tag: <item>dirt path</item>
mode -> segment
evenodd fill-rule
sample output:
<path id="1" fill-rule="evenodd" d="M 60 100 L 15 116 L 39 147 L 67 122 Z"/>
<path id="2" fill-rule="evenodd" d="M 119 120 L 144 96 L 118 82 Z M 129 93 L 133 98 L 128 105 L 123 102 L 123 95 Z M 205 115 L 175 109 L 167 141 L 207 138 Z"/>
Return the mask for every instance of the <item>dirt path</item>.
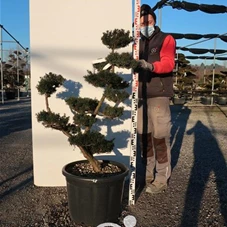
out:
<path id="1" fill-rule="evenodd" d="M 226 165 L 227 155 L 227 118 L 218 108 L 202 107 L 172 106 L 172 119 L 173 123 L 172 132 L 172 159 L 173 171 L 169 186 L 167 191 L 154 197 L 147 194 L 142 189 L 135 206 L 129 208 L 125 207 L 121 218 L 118 224 L 122 225 L 122 218 L 129 214 L 135 216 L 137 220 L 137 227 L 174 227 L 180 226 L 185 227 L 190 226 L 194 227 L 199 226 L 227 226 L 227 169 Z M 56 188 L 48 188 L 34 187 L 33 182 L 32 145 L 30 100 L 26 98 L 18 102 L 12 102 L 4 105 L 0 105 L 0 151 L 1 155 L 0 164 L 1 168 L 0 175 L 0 227 L 29 227 L 38 226 L 43 227 L 62 226 L 66 227 L 75 226 L 81 226 L 71 222 L 68 212 L 67 204 L 66 191 L 65 187 Z M 127 205 L 127 187 L 124 199 L 124 205 Z"/>

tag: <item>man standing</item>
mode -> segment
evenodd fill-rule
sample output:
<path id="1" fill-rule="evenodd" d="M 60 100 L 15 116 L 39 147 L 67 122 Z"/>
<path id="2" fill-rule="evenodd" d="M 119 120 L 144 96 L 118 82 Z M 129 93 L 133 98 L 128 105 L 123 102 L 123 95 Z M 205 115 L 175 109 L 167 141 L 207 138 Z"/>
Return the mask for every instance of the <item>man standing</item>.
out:
<path id="1" fill-rule="evenodd" d="M 139 60 L 141 69 L 139 73 L 139 88 L 138 129 L 138 135 L 143 156 L 146 160 L 146 192 L 153 194 L 161 192 L 167 188 L 167 182 L 171 174 L 170 136 L 171 125 L 170 104 L 170 99 L 173 95 L 173 77 L 172 72 L 175 66 L 175 61 L 176 43 L 173 37 L 165 33 L 161 32 L 159 27 L 155 26 L 156 22 L 156 15 L 149 5 L 145 4 L 141 6 L 140 27 L 141 31 L 140 52 L 140 60 Z"/>

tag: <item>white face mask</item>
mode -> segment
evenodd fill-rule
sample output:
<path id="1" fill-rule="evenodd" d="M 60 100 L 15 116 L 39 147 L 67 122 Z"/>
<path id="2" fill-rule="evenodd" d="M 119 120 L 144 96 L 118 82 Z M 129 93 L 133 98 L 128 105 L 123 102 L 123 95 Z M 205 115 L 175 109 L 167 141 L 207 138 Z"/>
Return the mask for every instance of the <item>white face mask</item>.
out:
<path id="1" fill-rule="evenodd" d="M 140 30 L 143 35 L 148 38 L 152 35 L 155 30 L 154 26 L 153 26 L 149 25 L 151 26 L 146 26 L 141 28 Z"/>

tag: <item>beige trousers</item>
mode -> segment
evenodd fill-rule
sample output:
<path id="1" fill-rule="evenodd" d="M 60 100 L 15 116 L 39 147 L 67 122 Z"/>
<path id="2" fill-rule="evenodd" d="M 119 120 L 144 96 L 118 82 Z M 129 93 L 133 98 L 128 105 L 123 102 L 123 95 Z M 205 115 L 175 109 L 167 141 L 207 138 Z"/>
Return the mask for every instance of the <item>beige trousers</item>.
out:
<path id="1" fill-rule="evenodd" d="M 156 98 L 150 98 L 146 100 L 139 100 L 138 107 L 138 121 L 137 130 L 139 137 L 142 153 L 144 158 L 147 158 L 147 173 L 155 174 L 155 181 L 166 183 L 171 174 L 171 165 L 170 142 L 171 119 L 170 108 L 170 101 L 168 97 L 158 97 Z"/>

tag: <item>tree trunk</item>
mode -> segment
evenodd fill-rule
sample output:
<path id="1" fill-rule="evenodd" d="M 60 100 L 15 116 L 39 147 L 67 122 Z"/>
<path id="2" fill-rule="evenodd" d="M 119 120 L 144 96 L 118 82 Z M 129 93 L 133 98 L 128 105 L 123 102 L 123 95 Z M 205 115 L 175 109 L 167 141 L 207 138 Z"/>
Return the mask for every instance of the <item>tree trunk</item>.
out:
<path id="1" fill-rule="evenodd" d="M 101 172 L 101 166 L 97 159 L 94 158 L 91 154 L 87 153 L 83 147 L 81 146 L 79 146 L 79 148 L 84 156 L 89 162 L 92 166 L 95 172 L 97 173 Z"/>
<path id="2" fill-rule="evenodd" d="M 105 99 L 105 95 L 103 95 L 98 104 L 93 114 L 92 114 L 95 118 L 96 116 L 97 115 L 99 110 L 102 105 L 102 103 L 103 103 Z"/>
<path id="3" fill-rule="evenodd" d="M 48 112 L 52 112 L 51 111 L 49 106 L 48 97 L 45 93 L 45 98 L 46 108 Z"/>

